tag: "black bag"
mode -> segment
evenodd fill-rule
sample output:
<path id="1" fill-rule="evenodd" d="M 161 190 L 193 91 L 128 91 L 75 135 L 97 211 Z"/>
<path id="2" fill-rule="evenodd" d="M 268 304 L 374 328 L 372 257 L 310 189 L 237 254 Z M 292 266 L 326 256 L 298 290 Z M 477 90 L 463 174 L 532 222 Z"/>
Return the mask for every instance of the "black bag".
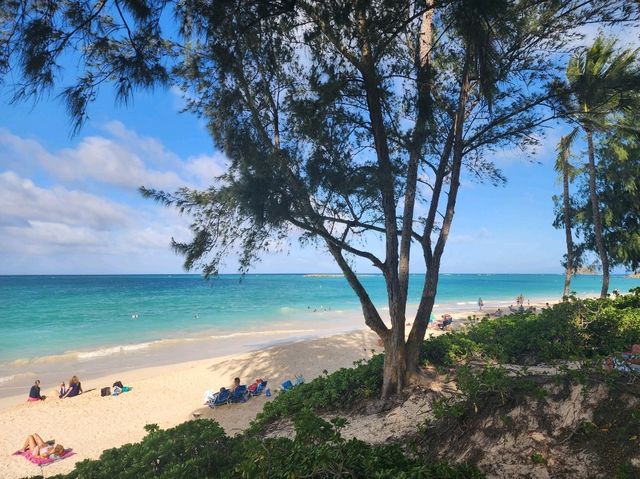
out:
<path id="1" fill-rule="evenodd" d="M 123 385 L 121 381 L 117 381 L 113 383 L 113 388 L 118 387 L 122 389 L 123 387 Z"/>
<path id="2" fill-rule="evenodd" d="M 106 396 L 110 396 L 111 395 L 111 391 L 109 387 L 105 387 L 101 389 L 101 395 L 102 397 Z"/>

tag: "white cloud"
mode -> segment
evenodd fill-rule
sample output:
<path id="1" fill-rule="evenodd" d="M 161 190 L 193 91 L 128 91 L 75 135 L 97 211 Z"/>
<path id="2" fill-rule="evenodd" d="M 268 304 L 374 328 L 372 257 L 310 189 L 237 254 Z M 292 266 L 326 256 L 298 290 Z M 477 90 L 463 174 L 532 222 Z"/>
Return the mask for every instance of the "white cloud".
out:
<path id="1" fill-rule="evenodd" d="M 154 139 L 141 137 L 118 123 L 110 123 L 105 128 L 110 137 L 92 136 L 83 138 L 74 146 L 57 151 L 49 151 L 38 141 L 18 136 L 5 129 L 0 129 L 0 274 L 23 273 L 46 273 L 153 272 L 180 271 L 181 259 L 169 249 L 171 237 L 187 241 L 191 236 L 188 226 L 189 218 L 141 198 L 135 191 L 140 184 L 171 190 L 183 185 L 202 188 L 209 185 L 215 175 L 223 173 L 224 159 L 222 155 L 197 155 L 183 160 Z"/>
<path id="2" fill-rule="evenodd" d="M 54 152 L 49 152 L 37 141 L 20 137 L 4 129 L 0 129 L 0 166 L 20 171 L 26 171 L 36 165 L 43 168 L 58 180 L 68 184 L 81 184 L 88 181 L 134 191 L 140 186 L 169 190 L 174 190 L 182 186 L 204 188 L 212 182 L 214 176 L 221 174 L 227 166 L 223 154 L 209 155 L 199 155 L 183 159 L 163 146 L 161 142 L 153 138 L 143 137 L 128 129 L 121 122 L 110 122 L 103 127 L 109 136 L 86 136 L 77 145 Z"/>
<path id="3" fill-rule="evenodd" d="M 47 189 L 36 186 L 31 180 L 22 178 L 12 171 L 0 173 L 0 217 L 12 218 L 14 224 L 17 218 L 24 224 L 41 221 L 58 223 L 69 226 L 80 225 L 99 230 L 125 226 L 131 222 L 128 216 L 127 208 L 104 199 L 81 191 L 71 190 L 58 186 Z"/>

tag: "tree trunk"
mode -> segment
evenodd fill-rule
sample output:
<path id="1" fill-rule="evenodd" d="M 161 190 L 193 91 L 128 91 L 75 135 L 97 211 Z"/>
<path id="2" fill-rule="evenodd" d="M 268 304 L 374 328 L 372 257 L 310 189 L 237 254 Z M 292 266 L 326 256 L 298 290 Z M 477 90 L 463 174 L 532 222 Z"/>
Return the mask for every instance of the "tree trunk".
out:
<path id="1" fill-rule="evenodd" d="M 385 353 L 383 374 L 382 399 L 386 399 L 395 394 L 400 394 L 404 388 L 407 382 L 407 354 L 404 333 L 398 335 L 398 330 L 394 328 L 384 341 Z"/>
<path id="2" fill-rule="evenodd" d="M 588 145 L 588 154 L 589 188 L 593 219 L 595 240 L 597 249 L 601 262 L 603 277 L 602 281 L 601 296 L 603 299 L 607 296 L 609 284 L 609 265 L 608 256 L 604 245 L 603 230 L 596 187 L 596 177 L 595 158 L 593 142 L 593 135 L 591 129 L 586 129 Z"/>
<path id="3" fill-rule="evenodd" d="M 563 212 L 565 228 L 565 235 L 567 251 L 567 258 L 565 274 L 565 280 L 563 293 L 563 297 L 568 297 L 570 293 L 571 280 L 574 269 L 574 261 L 573 254 L 574 248 L 572 239 L 571 224 L 571 209 L 569 193 L 569 165 L 568 160 L 569 152 L 566 148 L 562 151 L 563 173 Z"/>

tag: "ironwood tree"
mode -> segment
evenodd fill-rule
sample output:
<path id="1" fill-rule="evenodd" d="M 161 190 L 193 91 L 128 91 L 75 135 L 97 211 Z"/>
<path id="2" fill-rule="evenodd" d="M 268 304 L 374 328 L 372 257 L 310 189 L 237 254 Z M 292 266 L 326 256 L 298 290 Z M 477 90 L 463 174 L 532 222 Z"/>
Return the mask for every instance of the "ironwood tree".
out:
<path id="1" fill-rule="evenodd" d="M 143 194 L 192 215 L 193 240 L 173 245 L 185 258 L 185 266 L 213 275 L 232 249 L 240 252 L 240 269 L 244 271 L 274 242 L 297 235 L 328 250 L 361 303 L 365 323 L 383 340 L 385 351 L 383 398 L 401 390 L 410 380 L 421 380 L 419 354 L 437 292 L 439 269 L 452 224 L 462 175 L 499 184 L 505 180 L 491 159 L 498 149 L 526 148 L 537 141 L 539 128 L 557 114 L 549 104 L 548 84 L 559 72 L 556 55 L 575 35 L 575 28 L 587 23 L 638 20 L 638 5 L 622 1 L 458 0 L 323 0 L 144 0 L 54 1 L 12 0 L 0 5 L 0 71 L 13 74 L 15 99 L 35 97 L 56 85 L 58 68 L 68 54 L 81 66 L 77 79 L 62 91 L 76 128 L 81 126 L 91 101 L 105 84 L 114 85 L 116 98 L 128 102 L 135 89 L 170 83 L 182 87 L 190 110 L 205 118 L 215 142 L 229 157 L 229 170 L 204 191 L 182 189 L 174 193 L 142 188 Z M 352 264 L 354 256 L 368 261 L 383 274 L 387 292 L 388 322 L 371 299 Z M 416 251 L 425 267 L 417 311 L 410 330 L 405 330 L 411 254 Z M 374 253 L 381 241 L 383 254 Z"/>

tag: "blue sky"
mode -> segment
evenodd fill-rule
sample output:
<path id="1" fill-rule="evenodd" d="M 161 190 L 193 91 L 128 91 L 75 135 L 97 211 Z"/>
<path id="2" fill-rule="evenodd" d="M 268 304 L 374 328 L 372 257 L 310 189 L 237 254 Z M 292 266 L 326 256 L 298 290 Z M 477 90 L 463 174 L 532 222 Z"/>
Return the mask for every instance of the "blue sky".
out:
<path id="1" fill-rule="evenodd" d="M 103 94 L 90 108 L 90 119 L 77 136 L 70 137 L 71 124 L 61 102 L 52 97 L 35 104 L 9 104 L 7 90 L 0 92 L 0 274 L 182 273 L 182 259 L 169 250 L 169 238 L 189 239 L 188 219 L 140 197 L 136 190 L 139 185 L 171 190 L 183 185 L 205 187 L 213 176 L 222 173 L 226 164 L 224 155 L 216 150 L 202 122 L 189 113 L 179 113 L 182 99 L 173 91 L 139 92 L 129 107 L 114 107 L 111 95 Z M 545 138 L 533 156 L 526 158 L 518 150 L 496 154 L 495 161 L 509 179 L 505 187 L 463 181 L 450 238 L 443 258 L 442 271 L 453 273 L 559 273 L 564 246 L 563 232 L 553 228 L 553 196 L 561 190 L 553 168 L 556 144 L 562 133 L 561 127 L 550 125 Z M 326 254 L 319 250 L 300 248 L 294 240 L 288 251 L 268 253 L 252 271 L 260 273 L 309 272 L 336 272 L 337 268 Z M 412 272 L 424 272 L 419 252 L 415 249 Z M 223 272 L 236 272 L 236 265 L 231 257 Z M 358 272 L 373 271 L 367 264 L 357 264 Z"/>

